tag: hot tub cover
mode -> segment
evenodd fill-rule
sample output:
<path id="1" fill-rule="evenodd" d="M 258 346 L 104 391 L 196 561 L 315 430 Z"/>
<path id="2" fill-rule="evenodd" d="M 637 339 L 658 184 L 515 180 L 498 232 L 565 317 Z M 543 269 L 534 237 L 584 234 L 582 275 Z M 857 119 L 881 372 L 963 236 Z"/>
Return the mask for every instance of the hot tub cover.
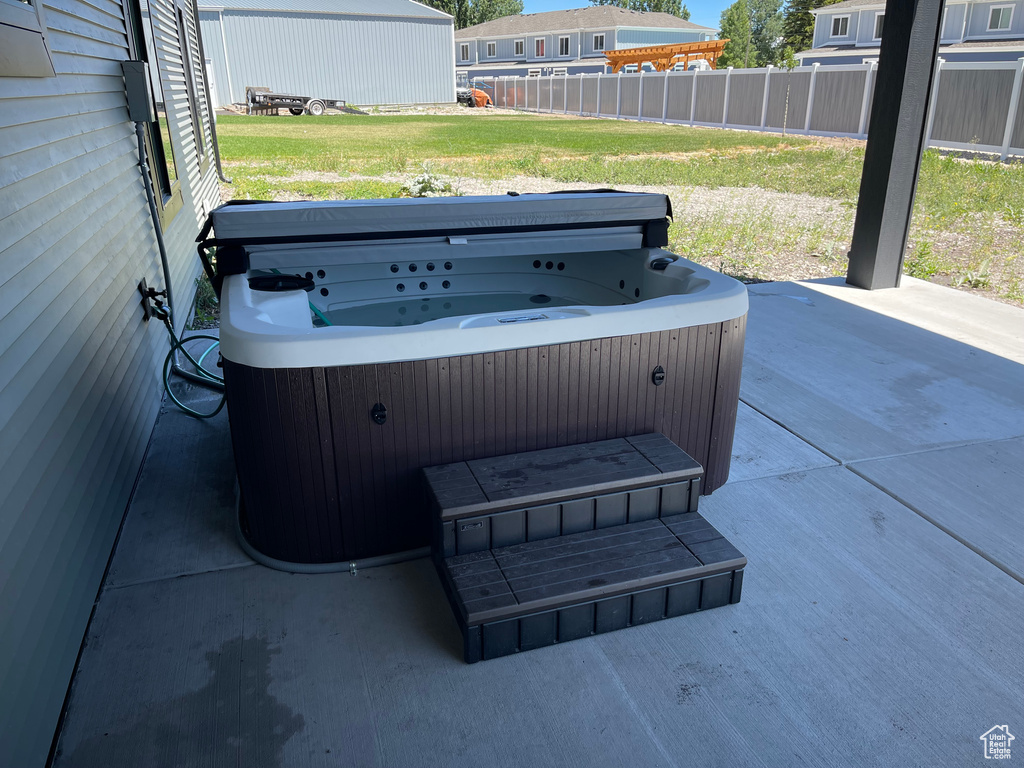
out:
<path id="1" fill-rule="evenodd" d="M 640 226 L 662 221 L 671 216 L 671 207 L 667 195 L 609 191 L 599 192 L 462 197 L 235 204 L 227 204 L 212 211 L 210 215 L 218 244 L 233 242 L 243 245 L 269 239 L 306 239 L 336 236 L 342 239 L 360 235 L 374 235 L 388 237 L 443 236 L 450 233 L 470 234 L 474 231 L 535 231 L 547 229 Z"/>

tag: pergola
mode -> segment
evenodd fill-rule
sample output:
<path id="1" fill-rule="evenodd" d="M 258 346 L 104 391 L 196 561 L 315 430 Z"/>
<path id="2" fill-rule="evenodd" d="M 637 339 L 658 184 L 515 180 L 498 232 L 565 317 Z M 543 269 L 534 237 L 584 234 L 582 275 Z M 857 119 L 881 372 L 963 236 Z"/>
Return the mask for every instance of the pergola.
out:
<path id="1" fill-rule="evenodd" d="M 716 62 L 729 39 L 689 43 L 604 51 L 613 73 L 617 73 L 625 66 L 633 64 L 639 66 L 648 62 L 658 71 L 666 71 L 681 63 L 687 68 L 691 60 L 707 60 L 712 69 L 716 68 Z"/>

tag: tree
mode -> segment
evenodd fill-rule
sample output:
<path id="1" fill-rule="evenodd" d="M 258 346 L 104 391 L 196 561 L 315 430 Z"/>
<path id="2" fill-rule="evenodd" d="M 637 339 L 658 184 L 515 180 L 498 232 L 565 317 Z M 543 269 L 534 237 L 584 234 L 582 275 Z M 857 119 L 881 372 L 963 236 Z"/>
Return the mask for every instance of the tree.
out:
<path id="1" fill-rule="evenodd" d="M 782 28 L 781 0 L 737 0 L 722 13 L 720 39 L 729 39 L 718 61 L 718 66 L 732 66 L 738 68 L 765 66 L 776 59 Z"/>
<path id="2" fill-rule="evenodd" d="M 686 6 L 682 4 L 680 0 L 589 0 L 592 5 L 611 5 L 630 10 L 644 12 L 661 12 L 670 14 L 686 20 L 690 19 L 690 12 Z"/>
<path id="3" fill-rule="evenodd" d="M 496 19 L 523 13 L 524 7 L 523 0 L 471 0 L 471 24 L 477 24 Z"/>
<path id="4" fill-rule="evenodd" d="M 798 52 L 813 47 L 814 16 L 810 12 L 814 9 L 835 3 L 840 0 L 789 0 L 785 10 L 783 25 L 784 44 Z"/>
<path id="5" fill-rule="evenodd" d="M 454 24 L 456 29 L 462 29 L 466 27 L 507 16 L 521 14 L 524 8 L 522 0 L 420 0 L 425 4 L 454 16 Z"/>

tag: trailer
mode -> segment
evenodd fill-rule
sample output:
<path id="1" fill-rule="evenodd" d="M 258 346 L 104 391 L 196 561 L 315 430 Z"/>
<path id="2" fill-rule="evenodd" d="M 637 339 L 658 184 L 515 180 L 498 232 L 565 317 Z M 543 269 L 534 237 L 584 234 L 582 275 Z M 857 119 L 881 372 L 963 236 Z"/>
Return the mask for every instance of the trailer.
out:
<path id="1" fill-rule="evenodd" d="M 328 107 L 352 114 L 367 114 L 359 110 L 348 106 L 344 100 L 328 99 L 317 97 L 272 92 L 267 87 L 247 86 L 245 90 L 247 114 L 251 115 L 272 113 L 277 114 L 279 109 L 287 109 L 291 114 L 296 116 L 306 114 L 317 116 L 323 115 Z"/>

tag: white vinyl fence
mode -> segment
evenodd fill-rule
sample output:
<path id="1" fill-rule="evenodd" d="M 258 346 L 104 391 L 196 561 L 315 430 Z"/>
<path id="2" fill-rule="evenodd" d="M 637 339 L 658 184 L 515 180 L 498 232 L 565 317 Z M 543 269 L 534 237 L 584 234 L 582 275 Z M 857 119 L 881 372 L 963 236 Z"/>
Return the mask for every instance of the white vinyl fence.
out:
<path id="1" fill-rule="evenodd" d="M 550 112 L 704 126 L 815 135 L 866 138 L 877 67 L 876 63 L 853 65 L 813 65 L 788 71 L 775 68 L 678 71 L 539 77 L 483 78 L 496 106 L 539 112 Z M 1004 159 L 1009 155 L 1024 155 L 1024 57 L 1014 62 L 947 62 L 939 58 L 928 122 L 928 146 L 998 153 Z"/>

